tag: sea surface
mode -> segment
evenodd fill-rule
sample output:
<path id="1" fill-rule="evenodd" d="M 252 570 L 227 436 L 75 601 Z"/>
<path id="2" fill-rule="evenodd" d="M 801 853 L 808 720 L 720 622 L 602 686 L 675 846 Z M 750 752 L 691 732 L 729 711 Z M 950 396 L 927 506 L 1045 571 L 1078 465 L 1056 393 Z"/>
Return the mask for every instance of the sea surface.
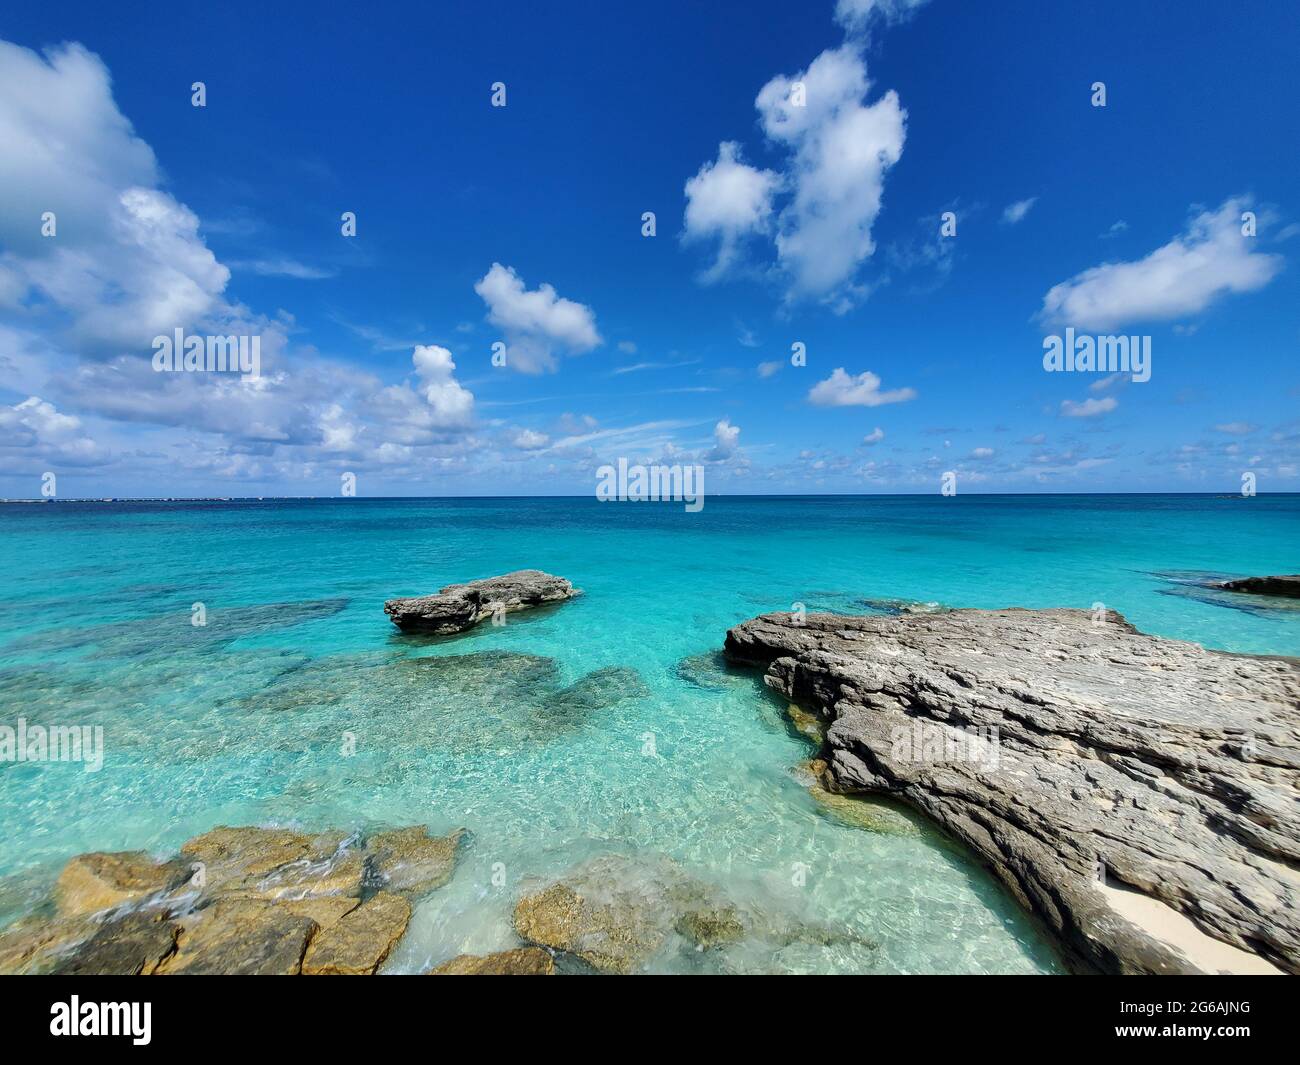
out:
<path id="1" fill-rule="evenodd" d="M 510 915 L 519 893 L 598 854 L 626 856 L 629 881 L 667 859 L 782 927 L 829 931 L 696 953 L 673 941 L 648 967 L 658 971 L 1056 973 L 1064 968 L 1044 936 L 985 872 L 926 825 L 887 808 L 866 807 L 866 829 L 815 802 L 798 767 L 814 750 L 752 673 L 727 670 L 716 656 L 729 626 L 772 610 L 890 611 L 901 600 L 967 607 L 1106 605 L 1146 631 L 1233 651 L 1300 655 L 1300 613 L 1216 595 L 1203 586 L 1210 577 L 1300 571 L 1300 496 L 713 497 L 694 515 L 678 504 L 606 503 L 590 499 L 363 499 L 171 503 L 60 503 L 0 505 L 0 723 L 103 725 L 104 765 L 0 763 L 0 923 L 27 911 L 72 854 L 144 848 L 162 855 L 218 823 L 359 829 L 422 824 L 439 834 L 464 825 L 472 834 L 452 883 L 424 899 L 388 970 L 416 972 L 456 954 L 514 946 Z M 578 600 L 445 640 L 401 636 L 382 613 L 383 600 L 522 567 L 567 576 L 586 593 Z"/>

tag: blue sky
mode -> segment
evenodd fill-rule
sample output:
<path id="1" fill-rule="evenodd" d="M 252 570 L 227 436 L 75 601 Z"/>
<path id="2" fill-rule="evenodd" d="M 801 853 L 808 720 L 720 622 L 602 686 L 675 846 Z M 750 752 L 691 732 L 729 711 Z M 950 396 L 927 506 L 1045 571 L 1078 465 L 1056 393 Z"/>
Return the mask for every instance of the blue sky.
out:
<path id="1" fill-rule="evenodd" d="M 1300 72 L 1300 20 L 1276 3 L 833 0 L 809 4 L 384 5 L 319 13 L 316 5 L 170 3 L 163 11 L 80 3 L 9 5 L 0 21 L 0 496 L 38 496 L 43 473 L 56 473 L 59 495 L 337 495 L 342 472 L 356 473 L 358 495 L 590 494 L 598 465 L 617 460 L 701 463 L 709 492 L 935 492 L 951 470 L 961 491 L 1236 491 L 1249 470 L 1262 491 L 1300 491 Z M 174 331 L 262 337 L 262 377 L 153 372 L 151 341 Z M 1064 330 L 1151 337 L 1151 377 L 1043 370 L 1043 339 Z M 356 212 L 356 236 L 341 235 L 342 212 Z M 206 107 L 191 106 L 194 81 L 206 85 Z M 655 212 L 656 235 L 642 236 L 642 213 Z M 505 367 L 492 365 L 493 343 L 507 344 Z M 491 106 L 494 82 L 505 83 L 505 107 Z M 956 236 L 940 235 L 945 211 L 955 215 Z"/>

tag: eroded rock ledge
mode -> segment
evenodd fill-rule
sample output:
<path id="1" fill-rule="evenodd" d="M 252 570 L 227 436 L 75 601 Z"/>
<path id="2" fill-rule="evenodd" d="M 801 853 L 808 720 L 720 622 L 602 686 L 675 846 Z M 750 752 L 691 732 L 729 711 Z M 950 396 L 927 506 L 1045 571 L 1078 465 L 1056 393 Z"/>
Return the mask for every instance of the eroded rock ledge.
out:
<path id="1" fill-rule="evenodd" d="M 392 599 L 385 602 L 384 611 L 403 632 L 416 632 L 437 635 L 451 635 L 465 631 L 498 612 L 509 613 L 536 608 L 548 603 L 564 601 L 581 593 L 568 580 L 537 570 L 519 570 L 503 575 L 444 587 L 435 595 Z"/>
<path id="2" fill-rule="evenodd" d="M 1086 610 L 1007 610 L 879 617 L 763 615 L 729 631 L 724 649 L 731 660 L 760 666 L 767 686 L 826 718 L 826 786 L 845 793 L 886 793 L 910 804 L 974 850 L 1084 967 L 1123 973 L 1300 970 L 1300 669 L 1292 660 L 1221 654 L 1190 644 L 1141 634 L 1114 611 L 1097 620 Z"/>

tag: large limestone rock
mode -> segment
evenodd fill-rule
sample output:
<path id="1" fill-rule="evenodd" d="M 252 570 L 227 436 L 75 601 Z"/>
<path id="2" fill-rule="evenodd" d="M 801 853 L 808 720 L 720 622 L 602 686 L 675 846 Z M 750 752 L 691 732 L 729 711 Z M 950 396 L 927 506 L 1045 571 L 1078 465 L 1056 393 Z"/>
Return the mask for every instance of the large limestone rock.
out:
<path id="1" fill-rule="evenodd" d="M 76 916 L 110 909 L 166 893 L 184 881 L 187 875 L 184 864 L 176 861 L 160 863 L 143 851 L 125 852 L 94 852 L 76 856 L 65 865 L 55 885 L 54 894 L 59 913 L 63 916 Z"/>
<path id="2" fill-rule="evenodd" d="M 367 841 L 373 875 L 387 890 L 413 896 L 419 896 L 443 886 L 452 878 L 459 848 L 466 831 L 459 829 L 444 837 L 430 837 L 424 826 L 413 826 L 376 834 Z"/>
<path id="3" fill-rule="evenodd" d="M 406 930 L 412 911 L 410 903 L 400 896 L 382 891 L 344 916 L 331 927 L 321 931 L 312 939 L 302 963 L 302 974 L 307 975 L 369 975 L 375 973 Z"/>
<path id="4" fill-rule="evenodd" d="M 466 954 L 459 955 L 431 970 L 429 975 L 555 975 L 555 964 L 553 956 L 547 951 L 538 947 L 526 947 L 479 956 Z"/>
<path id="5" fill-rule="evenodd" d="M 821 714 L 827 720 L 825 782 L 841 792 L 882 793 L 902 800 L 969 845 L 1084 965 L 1114 972 L 1300 971 L 1300 684 L 1295 661 L 1216 653 L 1191 644 L 1142 635 L 1112 611 L 1100 619 L 1079 610 L 960 611 L 941 614 L 872 617 L 764 615 L 730 630 L 724 647 L 730 659 L 763 667 L 767 686 Z"/>
<path id="6" fill-rule="evenodd" d="M 435 595 L 391 599 L 384 604 L 384 611 L 403 632 L 417 632 L 438 635 L 449 635 L 465 631 L 499 611 L 508 613 L 531 609 L 553 602 L 559 602 L 580 594 L 568 580 L 536 570 L 519 570 L 501 576 L 446 586 Z"/>

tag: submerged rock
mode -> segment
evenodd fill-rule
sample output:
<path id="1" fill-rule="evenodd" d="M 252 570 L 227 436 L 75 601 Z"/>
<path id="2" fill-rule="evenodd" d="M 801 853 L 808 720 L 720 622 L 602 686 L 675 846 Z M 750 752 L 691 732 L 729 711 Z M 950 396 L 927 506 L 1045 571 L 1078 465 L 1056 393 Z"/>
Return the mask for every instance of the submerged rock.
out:
<path id="1" fill-rule="evenodd" d="M 1251 577 L 1229 580 L 1222 583 L 1221 587 L 1229 591 L 1290 598 L 1300 598 L 1300 575 L 1280 575 Z"/>
<path id="2" fill-rule="evenodd" d="M 181 883 L 189 876 L 183 863 L 176 861 L 160 863 L 143 851 L 126 852 L 94 852 L 76 856 L 65 865 L 54 887 L 54 896 L 59 913 L 65 917 L 94 913 L 165 893 Z"/>
<path id="3" fill-rule="evenodd" d="M 1140 633 L 1112 611 L 1099 622 L 1081 610 L 964 611 L 882 618 L 809 614 L 800 626 L 787 613 L 761 616 L 730 630 L 724 648 L 731 659 L 764 667 L 766 685 L 831 719 L 825 747 L 829 781 L 838 791 L 889 794 L 920 811 L 981 856 L 1020 902 L 1038 915 L 1077 960 L 1113 973 L 1300 970 L 1300 893 L 1293 870 L 1300 857 L 1300 668 L 1287 660 L 1224 654 Z M 1133 888 L 1142 905 L 1122 895 L 1121 888 Z"/>
<path id="4" fill-rule="evenodd" d="M 538 947 L 526 947 L 479 956 L 466 954 L 459 955 L 431 970 L 429 975 L 554 975 L 556 971 L 554 957 L 547 951 Z"/>
<path id="5" fill-rule="evenodd" d="M 374 973 L 407 929 L 413 899 L 446 884 L 452 876 L 464 830 L 433 838 L 423 825 L 377 833 L 367 840 L 340 832 L 309 834 L 284 829 L 221 826 L 185 842 L 179 858 L 159 864 L 142 852 L 94 853 L 74 857 L 39 910 L 0 933 L 0 973 L 54 972 L 85 975 L 202 973 L 309 974 Z"/>
<path id="6" fill-rule="evenodd" d="M 519 570 L 501 576 L 446 586 L 434 595 L 392 599 L 385 602 L 384 611 L 402 631 L 446 635 L 462 632 L 497 613 L 508 613 L 531 609 L 553 602 L 559 602 L 580 594 L 568 580 L 536 570 Z"/>

